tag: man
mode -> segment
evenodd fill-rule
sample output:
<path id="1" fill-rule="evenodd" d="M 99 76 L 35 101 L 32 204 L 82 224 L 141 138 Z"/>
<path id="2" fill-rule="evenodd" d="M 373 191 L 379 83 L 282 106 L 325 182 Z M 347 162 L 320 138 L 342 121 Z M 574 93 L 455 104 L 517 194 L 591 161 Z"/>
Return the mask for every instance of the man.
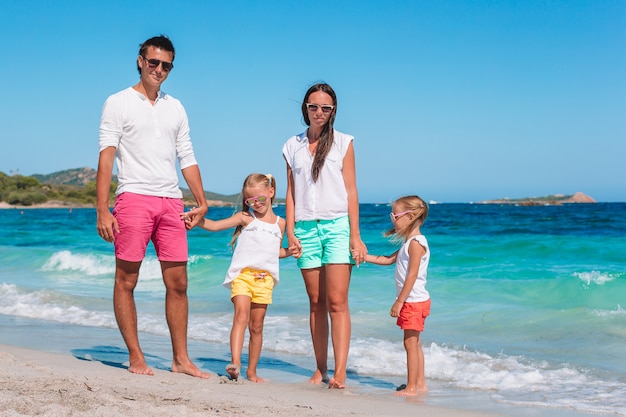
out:
<path id="1" fill-rule="evenodd" d="M 149 39 L 141 45 L 137 62 L 140 79 L 139 83 L 109 97 L 103 107 L 99 135 L 99 160 L 97 176 L 97 229 L 100 236 L 108 242 L 114 242 L 116 265 L 113 302 L 116 320 L 129 352 L 129 372 L 153 376 L 153 371 L 147 364 L 139 343 L 134 291 L 148 242 L 152 240 L 160 262 L 166 291 L 166 316 L 171 336 L 173 353 L 172 371 L 208 379 L 208 374 L 201 371 L 189 359 L 187 348 L 188 303 L 187 294 L 187 272 L 188 248 L 185 224 L 179 217 L 184 210 L 176 166 L 177 159 L 185 180 L 197 203 L 197 207 L 188 213 L 194 226 L 208 211 L 200 173 L 190 140 L 187 115 L 181 103 L 159 89 L 173 68 L 175 52 L 172 42 L 164 35 Z M 113 214 L 109 210 L 109 193 L 114 160 L 118 169 L 118 184 Z"/>

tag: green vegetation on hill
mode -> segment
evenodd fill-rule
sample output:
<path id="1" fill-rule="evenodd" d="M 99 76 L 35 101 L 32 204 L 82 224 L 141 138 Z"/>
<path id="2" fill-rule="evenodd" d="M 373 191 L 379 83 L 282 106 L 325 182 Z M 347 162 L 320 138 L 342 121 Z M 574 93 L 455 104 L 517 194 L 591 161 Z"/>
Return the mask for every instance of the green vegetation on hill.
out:
<path id="1" fill-rule="evenodd" d="M 27 176 L 17 175 L 9 176 L 0 171 L 0 200 L 12 205 L 29 206 L 46 203 L 53 200 L 71 204 L 84 205 L 96 205 L 96 185 L 95 180 L 90 181 L 83 185 L 69 185 L 50 182 L 41 183 L 35 176 Z M 113 196 L 118 183 L 112 182 L 110 190 L 111 196 Z"/>
<path id="2" fill-rule="evenodd" d="M 89 168 L 76 168 L 45 175 L 37 174 L 30 176 L 24 176 L 17 174 L 10 176 L 0 171 L 0 202 L 5 202 L 11 205 L 26 206 L 41 204 L 52 201 L 56 201 L 70 205 L 96 206 L 96 170 Z M 228 204 L 235 204 L 239 202 L 241 197 L 237 194 L 231 195 L 223 195 L 205 191 L 206 200 L 218 201 Z M 114 175 L 110 190 L 109 202 L 114 202 L 117 185 L 117 179 Z M 182 188 L 183 198 L 193 205 L 193 197 L 190 190 Z"/>

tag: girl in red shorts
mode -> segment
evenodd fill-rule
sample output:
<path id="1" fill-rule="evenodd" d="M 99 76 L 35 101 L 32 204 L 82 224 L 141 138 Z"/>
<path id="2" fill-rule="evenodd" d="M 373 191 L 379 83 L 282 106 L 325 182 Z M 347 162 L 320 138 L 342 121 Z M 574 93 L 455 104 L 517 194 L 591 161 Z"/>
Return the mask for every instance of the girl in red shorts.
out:
<path id="1" fill-rule="evenodd" d="M 392 255 L 386 256 L 366 255 L 365 261 L 381 265 L 388 265 L 395 264 L 396 299 L 390 310 L 390 315 L 397 318 L 397 323 L 404 331 L 404 345 L 407 356 L 407 383 L 399 388 L 395 395 L 404 396 L 411 396 L 427 392 L 424 369 L 424 357 L 419 335 L 424 329 L 425 318 L 430 314 L 430 296 L 426 289 L 427 271 L 430 255 L 427 239 L 420 233 L 420 227 L 426 219 L 428 214 L 428 206 L 419 196 L 404 196 L 393 203 L 390 215 L 393 227 L 384 234 L 392 237 L 392 241 L 402 241 L 402 247 Z"/>

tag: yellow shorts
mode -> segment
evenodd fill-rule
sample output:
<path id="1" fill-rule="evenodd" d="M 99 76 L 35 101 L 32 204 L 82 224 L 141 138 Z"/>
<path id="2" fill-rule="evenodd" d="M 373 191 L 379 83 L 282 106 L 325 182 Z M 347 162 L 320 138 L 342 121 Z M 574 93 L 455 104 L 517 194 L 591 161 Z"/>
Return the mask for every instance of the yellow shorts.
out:
<path id="1" fill-rule="evenodd" d="M 262 271 L 245 268 L 241 271 L 240 275 L 231 282 L 231 299 L 236 296 L 243 295 L 250 297 L 251 302 L 258 304 L 272 304 L 272 295 L 274 284 L 274 278 L 266 271 Z"/>

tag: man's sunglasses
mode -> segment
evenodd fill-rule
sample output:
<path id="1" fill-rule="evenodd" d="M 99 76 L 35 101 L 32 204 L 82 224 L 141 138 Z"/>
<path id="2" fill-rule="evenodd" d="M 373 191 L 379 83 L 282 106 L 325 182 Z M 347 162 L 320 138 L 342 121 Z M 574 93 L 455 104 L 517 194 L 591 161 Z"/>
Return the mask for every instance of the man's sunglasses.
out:
<path id="1" fill-rule="evenodd" d="M 153 69 L 158 67 L 160 64 L 163 70 L 163 71 L 168 72 L 172 70 L 174 66 L 172 62 L 163 61 L 156 59 L 148 59 L 144 56 L 142 54 L 142 58 L 148 63 L 149 68 Z"/>

